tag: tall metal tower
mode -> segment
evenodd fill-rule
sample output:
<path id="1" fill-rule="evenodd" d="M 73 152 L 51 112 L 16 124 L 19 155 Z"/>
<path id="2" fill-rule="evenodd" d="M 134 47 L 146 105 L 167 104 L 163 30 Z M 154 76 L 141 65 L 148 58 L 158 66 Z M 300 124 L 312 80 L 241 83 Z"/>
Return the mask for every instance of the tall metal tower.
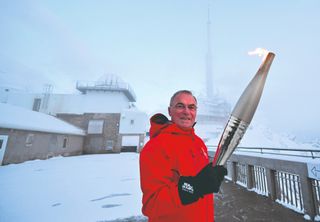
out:
<path id="1" fill-rule="evenodd" d="M 208 2 L 208 11 L 207 30 L 207 44 L 206 63 L 206 95 L 208 99 L 213 99 L 214 94 L 213 91 L 213 83 L 212 64 L 212 58 L 211 39 L 211 26 L 210 9 L 210 5 Z"/>

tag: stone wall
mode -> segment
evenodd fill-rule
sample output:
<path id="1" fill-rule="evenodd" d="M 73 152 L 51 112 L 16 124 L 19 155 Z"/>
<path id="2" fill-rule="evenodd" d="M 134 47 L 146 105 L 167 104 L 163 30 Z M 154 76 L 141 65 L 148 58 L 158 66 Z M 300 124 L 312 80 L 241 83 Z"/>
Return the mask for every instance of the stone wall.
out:
<path id="1" fill-rule="evenodd" d="M 0 135 L 8 135 L 8 139 L 6 148 L 2 164 L 19 163 L 29 160 L 40 159 L 45 159 L 60 155 L 63 156 L 68 156 L 79 155 L 83 153 L 84 136 L 51 133 L 32 131 L 0 128 Z"/>
<path id="2" fill-rule="evenodd" d="M 57 117 L 65 121 L 81 128 L 86 131 L 88 131 L 89 120 L 103 120 L 103 128 L 102 133 L 94 134 L 87 133 L 86 137 L 85 137 L 83 150 L 84 154 L 112 153 L 116 152 L 117 153 L 121 151 L 121 139 L 119 136 L 119 131 L 120 113 L 86 113 L 82 115 L 78 114 L 58 114 Z"/>

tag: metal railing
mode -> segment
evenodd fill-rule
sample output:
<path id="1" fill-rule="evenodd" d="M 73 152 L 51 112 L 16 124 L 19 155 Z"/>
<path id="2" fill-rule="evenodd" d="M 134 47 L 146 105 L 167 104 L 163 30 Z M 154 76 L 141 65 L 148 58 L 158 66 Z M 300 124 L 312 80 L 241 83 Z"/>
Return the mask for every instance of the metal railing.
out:
<path id="1" fill-rule="evenodd" d="M 287 156 L 304 157 L 313 158 L 311 159 L 320 158 L 320 149 L 305 149 L 285 148 L 279 148 L 259 147 L 242 147 L 240 146 L 235 149 L 235 152 L 249 152 L 263 154 L 269 154 Z M 217 146 L 208 145 L 209 150 L 211 148 L 217 148 Z"/>
<path id="2" fill-rule="evenodd" d="M 263 154 L 283 155 L 287 156 L 304 157 L 309 157 L 313 159 L 318 158 L 320 158 L 320 148 L 319 150 L 315 149 L 303 149 L 283 148 L 275 148 L 255 147 L 238 147 L 237 146 L 236 151 L 241 152 L 251 152 Z"/>
<path id="3" fill-rule="evenodd" d="M 91 82 L 77 81 L 76 86 L 77 89 L 83 93 L 84 93 L 89 90 L 93 90 L 112 91 L 123 91 L 130 100 L 131 102 L 135 102 L 136 100 L 136 96 L 134 91 L 129 84 L 119 81 L 97 81 Z"/>
<path id="4" fill-rule="evenodd" d="M 316 208 L 317 215 L 320 215 L 320 181 L 318 180 L 312 180 L 313 194 L 315 198 L 314 199 L 315 204 Z"/>
<path id="5" fill-rule="evenodd" d="M 268 196 L 268 189 L 267 182 L 266 171 L 265 167 L 257 166 L 255 166 L 252 168 L 253 172 L 253 187 L 257 193 L 262 194 L 260 195 Z"/>
<path id="6" fill-rule="evenodd" d="M 228 176 L 227 178 L 238 184 L 265 196 L 297 212 L 308 215 L 312 218 L 320 218 L 320 180 L 310 178 L 308 168 L 309 160 L 297 161 L 293 158 L 285 158 L 292 155 L 281 153 L 284 158 L 275 158 L 269 155 L 254 155 L 250 154 L 246 155 L 245 151 L 240 151 L 238 152 L 234 152 L 226 163 L 226 167 L 228 168 Z M 309 155 L 301 154 L 297 153 L 296 156 L 308 158 L 311 160 L 318 157 L 316 153 L 320 152 L 320 151 L 316 150 L 293 149 L 295 151 L 306 151 L 310 152 Z M 209 155 L 212 159 L 214 152 L 209 150 Z M 275 149 L 285 151 L 292 150 L 290 149 Z M 251 150 L 256 148 L 246 148 Z M 271 150 L 271 148 L 267 148 L 267 150 Z M 261 153 L 265 153 L 264 149 Z"/>
<path id="7" fill-rule="evenodd" d="M 303 203 L 300 179 L 299 175 L 292 174 L 287 172 L 277 171 L 276 175 L 277 185 L 277 199 L 276 201 L 290 208 L 294 209 L 299 212 L 302 213 L 304 212 L 304 207 Z"/>
<path id="8" fill-rule="evenodd" d="M 247 171 L 246 166 L 245 164 L 237 163 L 237 181 L 239 184 L 244 186 L 245 188 L 247 185 Z"/>

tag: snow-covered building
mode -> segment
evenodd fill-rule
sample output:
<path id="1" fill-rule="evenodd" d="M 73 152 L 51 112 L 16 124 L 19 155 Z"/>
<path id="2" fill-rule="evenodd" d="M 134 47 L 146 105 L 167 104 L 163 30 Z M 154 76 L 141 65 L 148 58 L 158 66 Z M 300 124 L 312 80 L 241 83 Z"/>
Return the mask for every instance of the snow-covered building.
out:
<path id="1" fill-rule="evenodd" d="M 11 163 L 18 163 L 35 159 L 46 159 L 54 156 L 63 155 L 61 156 L 79 155 L 84 151 L 82 149 L 85 136 L 85 132 L 83 130 L 52 116 L 8 104 L 0 103 L 0 108 L 1 112 L 0 119 L 0 165 L 3 165 Z"/>
<path id="2" fill-rule="evenodd" d="M 20 106 L 37 111 L 53 115 L 60 113 L 78 114 L 89 113 L 120 113 L 122 110 L 134 107 L 134 102 L 136 102 L 136 95 L 131 87 L 117 76 L 115 75 L 108 75 L 98 81 L 88 82 L 81 81 L 77 82 L 76 88 L 79 92 L 71 94 L 58 94 L 52 93 L 52 85 L 46 85 L 42 93 L 29 93 L 23 90 L 16 89 L 9 87 L 0 87 L 0 102 Z"/>
<path id="3" fill-rule="evenodd" d="M 147 116 L 144 112 L 139 111 L 135 106 L 136 96 L 132 88 L 116 75 L 107 75 L 98 81 L 92 82 L 78 82 L 76 86 L 78 93 L 70 94 L 54 94 L 50 85 L 45 86 L 43 93 L 28 93 L 10 88 L 0 87 L 0 102 L 11 104 L 55 116 L 78 127 L 86 131 L 83 148 L 83 153 L 103 153 L 127 151 L 138 151 L 142 148 L 146 130 Z"/>
<path id="4" fill-rule="evenodd" d="M 147 122 L 148 117 L 145 113 L 137 111 L 137 110 L 130 109 L 126 109 L 121 112 L 121 116 L 119 130 L 120 139 L 122 143 L 122 150 L 129 151 L 131 151 L 135 149 L 135 147 L 139 147 L 139 151 L 143 148 L 145 138 Z"/>

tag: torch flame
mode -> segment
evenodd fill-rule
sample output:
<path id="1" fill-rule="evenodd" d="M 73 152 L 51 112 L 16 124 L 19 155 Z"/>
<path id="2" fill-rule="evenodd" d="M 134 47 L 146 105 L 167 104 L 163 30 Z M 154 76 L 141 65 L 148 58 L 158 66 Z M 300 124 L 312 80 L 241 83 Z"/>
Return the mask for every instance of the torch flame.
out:
<path id="1" fill-rule="evenodd" d="M 257 56 L 262 57 L 263 55 L 263 60 L 269 52 L 267 49 L 261 48 L 257 48 L 253 51 L 248 52 L 248 55 L 259 55 Z"/>

